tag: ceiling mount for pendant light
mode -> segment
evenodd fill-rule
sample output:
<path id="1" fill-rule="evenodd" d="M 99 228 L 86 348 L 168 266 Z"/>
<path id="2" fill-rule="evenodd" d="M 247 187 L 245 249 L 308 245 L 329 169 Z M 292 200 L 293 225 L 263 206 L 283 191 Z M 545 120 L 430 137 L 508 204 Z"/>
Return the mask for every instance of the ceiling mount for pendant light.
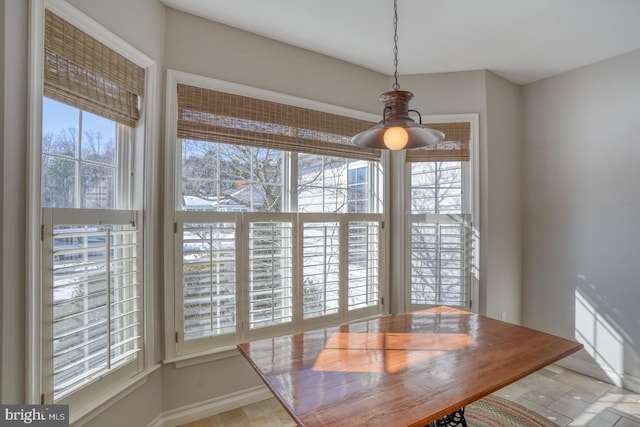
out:
<path id="1" fill-rule="evenodd" d="M 398 82 L 397 11 L 397 0 L 394 0 L 394 79 L 393 90 L 380 95 L 379 99 L 384 105 L 382 121 L 373 127 L 354 136 L 351 141 L 356 145 L 373 148 L 397 150 L 432 146 L 443 140 L 445 134 L 422 125 L 422 119 L 420 113 L 416 110 L 409 109 L 409 101 L 414 97 L 411 92 L 399 90 L 400 86 Z M 415 122 L 409 115 L 411 111 L 419 116 L 419 123 Z"/>

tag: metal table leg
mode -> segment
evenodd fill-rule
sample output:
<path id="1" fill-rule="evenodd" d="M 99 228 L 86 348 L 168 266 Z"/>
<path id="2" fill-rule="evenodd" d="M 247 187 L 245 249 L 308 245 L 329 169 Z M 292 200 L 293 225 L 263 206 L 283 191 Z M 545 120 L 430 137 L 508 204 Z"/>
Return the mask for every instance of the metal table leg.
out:
<path id="1" fill-rule="evenodd" d="M 458 426 L 467 427 L 467 424 L 464 415 L 464 407 L 459 409 L 448 415 L 429 424 L 424 427 L 454 427 Z"/>

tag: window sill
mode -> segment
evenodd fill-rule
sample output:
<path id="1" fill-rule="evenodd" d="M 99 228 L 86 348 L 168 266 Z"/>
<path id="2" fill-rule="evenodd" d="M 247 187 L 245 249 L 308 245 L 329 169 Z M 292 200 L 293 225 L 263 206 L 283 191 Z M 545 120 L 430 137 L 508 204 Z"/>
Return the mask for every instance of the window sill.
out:
<path id="1" fill-rule="evenodd" d="M 231 346 L 227 346 L 205 351 L 203 352 L 192 353 L 164 360 L 163 363 L 168 364 L 173 363 L 177 369 L 179 369 L 196 365 L 229 358 L 239 356 L 240 354 L 237 350 L 235 345 Z"/>
<path id="2" fill-rule="evenodd" d="M 146 383 L 148 376 L 160 368 L 163 365 L 157 364 L 133 377 L 123 384 L 107 393 L 100 396 L 93 400 L 95 404 L 90 407 L 84 407 L 74 412 L 70 419 L 70 425 L 82 425 L 94 418 Z"/>
<path id="3" fill-rule="evenodd" d="M 185 368 L 196 365 L 239 356 L 241 356 L 237 349 L 236 345 L 231 345 L 203 351 L 191 353 L 166 359 L 163 362 L 163 364 L 169 364 L 173 363 L 177 369 Z M 387 313 L 379 313 L 373 315 L 351 320 L 345 323 L 347 324 L 361 322 L 387 316 L 390 315 Z M 331 325 L 325 327 L 336 327 L 340 325 Z"/>

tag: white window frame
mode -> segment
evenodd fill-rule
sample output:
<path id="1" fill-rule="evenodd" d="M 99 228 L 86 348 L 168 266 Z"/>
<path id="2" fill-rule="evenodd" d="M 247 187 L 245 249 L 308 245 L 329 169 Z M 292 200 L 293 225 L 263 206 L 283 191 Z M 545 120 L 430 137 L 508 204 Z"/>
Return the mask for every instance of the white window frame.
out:
<path id="1" fill-rule="evenodd" d="M 453 115 L 426 116 L 422 119 L 427 127 L 430 123 L 447 123 L 470 122 L 470 160 L 462 163 L 462 210 L 465 218 L 470 216 L 471 228 L 470 243 L 473 249 L 469 274 L 469 287 L 466 291 L 467 295 L 466 305 L 461 308 L 477 312 L 479 299 L 479 278 L 478 274 L 479 256 L 479 144 L 479 114 L 457 114 Z M 404 199 L 401 205 L 404 209 L 401 226 L 404 231 L 403 235 L 408 237 L 402 242 L 402 250 L 404 254 L 405 263 L 400 274 L 407 284 L 401 297 L 403 302 L 404 311 L 411 311 L 428 307 L 424 305 L 411 303 L 411 288 L 410 284 L 411 276 L 411 224 L 411 164 L 404 161 L 404 152 L 401 159 L 404 179 L 399 183 Z"/>
<path id="2" fill-rule="evenodd" d="M 104 27 L 63 0 L 30 0 L 30 36 L 28 56 L 29 63 L 27 153 L 27 229 L 26 256 L 28 260 L 26 297 L 27 301 L 26 332 L 27 347 L 26 376 L 26 402 L 35 404 L 44 401 L 42 354 L 43 356 L 41 302 L 43 298 L 41 286 L 42 265 L 41 248 L 41 163 L 43 76 L 44 64 L 44 21 L 45 9 L 49 10 L 128 59 L 145 69 L 145 91 L 139 124 L 134 131 L 137 142 L 134 155 L 138 159 L 134 176 L 132 200 L 137 200 L 138 204 L 130 208 L 144 211 L 146 220 L 142 226 L 143 244 L 144 309 L 143 370 L 135 375 L 120 379 L 110 388 L 103 388 L 95 393 L 75 393 L 82 396 L 78 404 L 71 407 L 70 422 L 74 422 L 86 416 L 108 401 L 121 398 L 144 382 L 149 374 L 160 366 L 155 363 L 153 322 L 154 306 L 153 302 L 154 252 L 154 192 L 159 188 L 153 171 L 156 157 L 157 123 L 158 110 L 157 103 L 158 68 L 156 62 Z"/>
<path id="3" fill-rule="evenodd" d="M 179 83 L 261 99 L 374 122 L 379 121 L 379 116 L 319 102 L 256 88 L 204 77 L 175 70 L 168 70 L 166 88 L 166 117 L 165 128 L 166 132 L 165 167 L 166 176 L 174 177 L 172 185 L 167 185 L 165 195 L 165 212 L 175 213 L 165 215 L 165 235 L 174 237 L 165 239 L 164 254 L 177 262 L 165 262 L 165 296 L 172 296 L 165 299 L 165 362 L 176 362 L 190 364 L 185 360 L 203 357 L 202 361 L 213 360 L 235 354 L 235 343 L 217 346 L 209 345 L 189 347 L 182 342 L 182 320 L 178 318 L 182 312 L 177 306 L 181 300 L 179 293 L 182 289 L 177 282 L 176 264 L 179 260 L 179 248 L 175 240 L 179 236 L 173 231 L 180 228 L 180 223 L 177 219 L 181 217 L 179 202 L 176 197 L 180 189 L 180 165 L 176 163 L 180 156 L 177 140 L 177 84 Z M 379 288 L 381 304 L 375 311 L 350 312 L 346 310 L 343 314 L 342 321 L 349 321 L 357 315 L 368 314 L 375 316 L 388 313 L 387 261 L 387 249 L 380 244 L 380 269 Z M 304 328 L 312 328 L 327 324 L 325 317 L 273 328 L 265 328 L 265 331 L 254 331 L 244 334 L 244 338 L 254 339 L 274 335 L 274 331 L 288 333 L 296 331 L 303 327 L 300 323 L 304 323 Z M 340 214 L 344 215 L 354 215 L 356 219 L 376 217 L 381 223 L 380 237 L 384 243 L 388 241 L 389 231 L 382 226 L 387 216 L 386 212 L 379 214 Z M 389 177 L 385 175 L 383 183 L 378 178 L 379 174 L 372 170 L 369 177 L 371 185 L 377 185 L 383 198 L 387 198 Z M 238 305 L 242 304 L 247 295 L 244 290 L 237 295 Z M 297 209 L 297 196 L 293 193 L 291 203 L 291 209 Z M 388 160 L 388 153 L 383 152 L 380 164 L 384 165 Z M 288 164 L 285 170 L 295 176 L 297 172 Z M 294 245 L 297 241 L 297 224 L 294 220 Z M 298 216 L 314 214 L 294 213 L 276 214 Z M 380 205 L 385 206 L 385 200 L 374 201 Z M 294 306 L 298 299 L 294 292 Z M 298 273 L 294 264 L 294 275 Z M 247 314 L 239 313 L 241 318 Z M 298 156 L 295 152 L 290 156 Z"/>

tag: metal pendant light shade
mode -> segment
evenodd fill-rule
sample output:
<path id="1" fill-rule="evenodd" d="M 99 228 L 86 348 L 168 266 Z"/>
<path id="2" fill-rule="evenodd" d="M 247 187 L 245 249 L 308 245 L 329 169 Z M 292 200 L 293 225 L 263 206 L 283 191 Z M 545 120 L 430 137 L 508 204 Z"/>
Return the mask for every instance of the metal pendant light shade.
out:
<path id="1" fill-rule="evenodd" d="M 394 0 L 394 72 L 395 82 L 393 86 L 393 90 L 380 95 L 380 101 L 384 104 L 383 119 L 377 125 L 354 136 L 351 141 L 355 145 L 372 148 L 397 150 L 404 149 L 410 149 L 431 146 L 435 145 L 444 139 L 444 133 L 434 130 L 422 125 L 422 119 L 419 111 L 409 109 L 409 101 L 414 97 L 411 92 L 399 90 L 398 78 L 397 17 L 397 0 Z M 419 123 L 415 122 L 409 115 L 411 111 L 419 116 Z"/>
<path id="2" fill-rule="evenodd" d="M 356 145 L 371 148 L 396 150 L 401 149 L 409 149 L 432 146 L 443 140 L 444 136 L 442 132 L 434 130 L 422 125 L 420 113 L 415 110 L 410 110 L 408 105 L 413 96 L 412 92 L 395 90 L 380 95 L 380 100 L 384 105 L 383 120 L 376 125 L 354 136 L 351 141 Z M 420 123 L 416 123 L 409 115 L 410 111 L 416 113 L 420 118 Z M 397 132 L 395 138 L 389 135 Z M 400 129 L 404 129 L 405 133 Z"/>

